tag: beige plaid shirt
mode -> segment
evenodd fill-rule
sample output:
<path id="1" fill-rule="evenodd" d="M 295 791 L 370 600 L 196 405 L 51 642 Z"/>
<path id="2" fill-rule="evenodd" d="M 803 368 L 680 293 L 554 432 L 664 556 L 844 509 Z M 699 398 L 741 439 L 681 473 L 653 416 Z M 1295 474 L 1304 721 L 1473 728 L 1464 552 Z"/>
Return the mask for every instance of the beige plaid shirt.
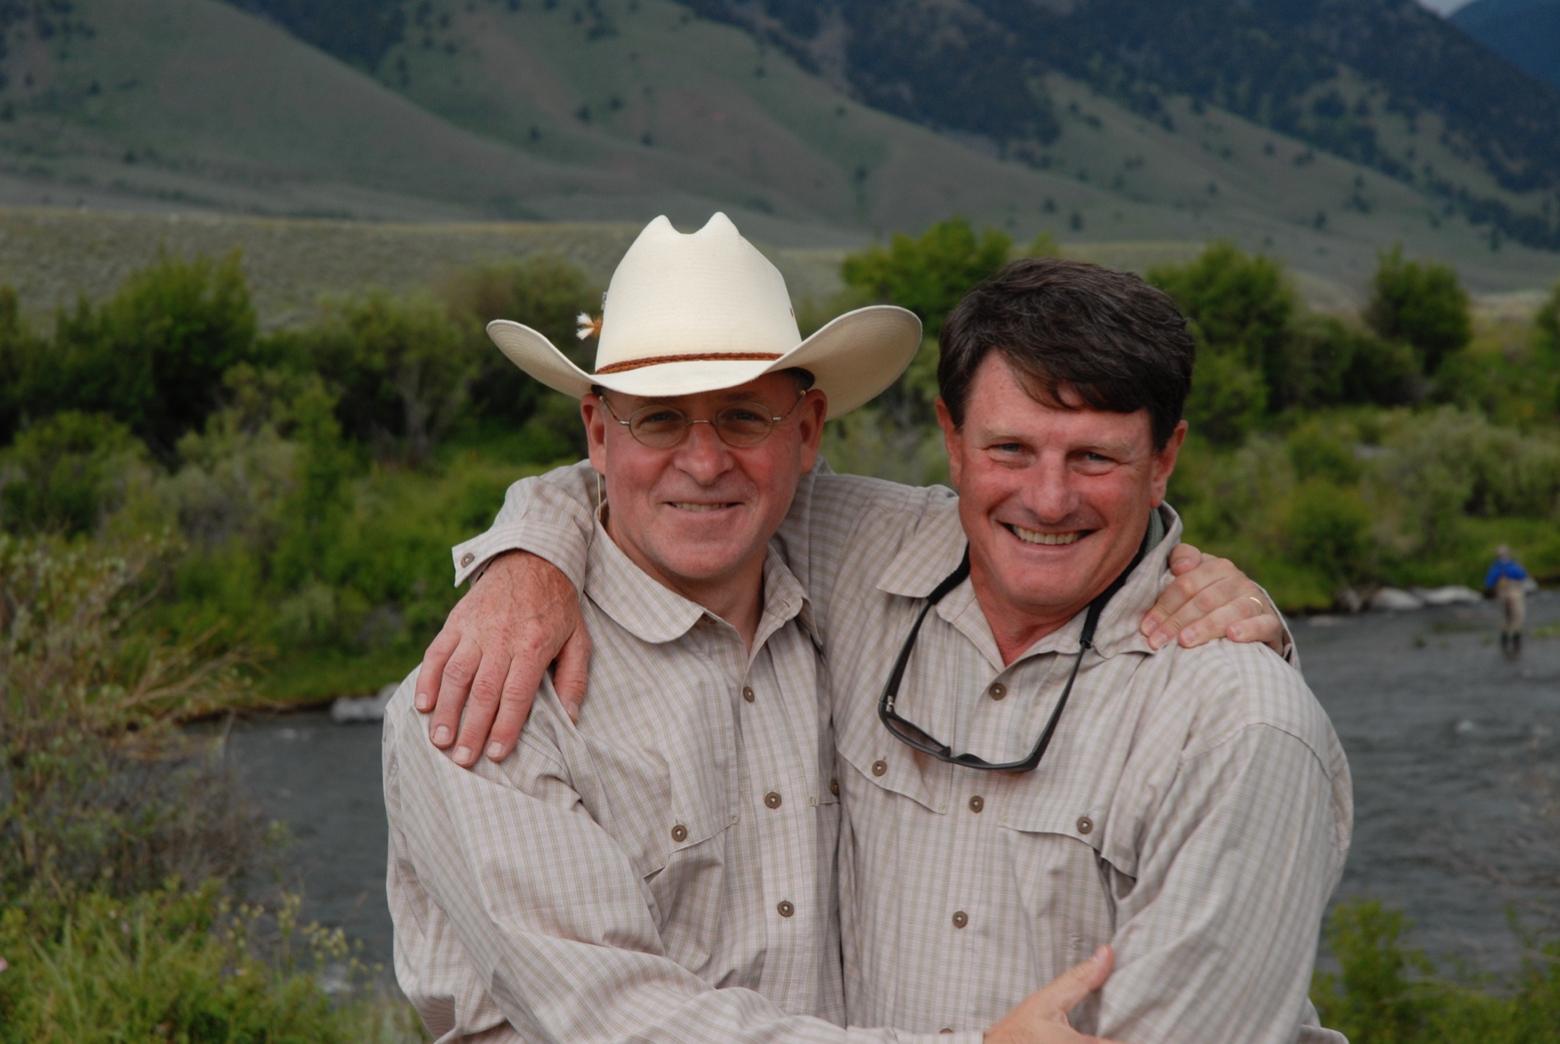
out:
<path id="1" fill-rule="evenodd" d="M 1168 529 L 1105 613 L 1046 758 L 1032 774 L 999 774 L 954 767 L 915 753 L 892 738 L 877 719 L 877 700 L 893 659 L 925 595 L 957 565 L 965 543 L 950 494 L 848 477 L 807 477 L 782 535 L 791 565 L 809 591 L 826 644 L 846 812 L 840 881 L 849 1019 L 856 1024 L 891 1023 L 907 1030 L 978 1029 L 1105 941 L 1117 949 L 1117 971 L 1074 1021 L 1082 1029 L 1125 1041 L 1321 1041 L 1341 1038 L 1318 1027 L 1306 996 L 1322 911 L 1343 867 L 1353 816 L 1348 770 L 1331 726 L 1298 674 L 1264 648 L 1218 643 L 1195 650 L 1149 650 L 1136 623 L 1168 578 L 1164 563 L 1181 527 L 1168 508 L 1160 516 Z M 1077 653 L 1081 617 L 1005 668 L 967 579 L 927 617 L 900 692 L 898 712 L 950 745 L 994 761 L 1021 759 L 1038 739 Z M 516 484 L 493 531 L 455 550 L 468 569 L 505 547 L 528 546 L 575 572 L 580 562 L 584 471 Z"/>
<path id="2" fill-rule="evenodd" d="M 403 684 L 387 708 L 383 758 L 390 839 L 388 894 L 394 923 L 396 976 L 433 1033 L 443 1040 L 845 1041 L 900 1040 L 891 1032 L 847 1032 L 836 1025 L 844 1016 L 834 865 L 839 822 L 832 749 L 810 610 L 799 584 L 774 551 L 765 563 L 763 612 L 751 653 L 730 626 L 648 578 L 597 528 L 585 576 L 583 610 L 595 644 L 590 697 L 577 726 L 569 722 L 550 686 L 541 693 L 515 757 L 466 772 L 433 748 L 412 702 L 415 674 Z"/>

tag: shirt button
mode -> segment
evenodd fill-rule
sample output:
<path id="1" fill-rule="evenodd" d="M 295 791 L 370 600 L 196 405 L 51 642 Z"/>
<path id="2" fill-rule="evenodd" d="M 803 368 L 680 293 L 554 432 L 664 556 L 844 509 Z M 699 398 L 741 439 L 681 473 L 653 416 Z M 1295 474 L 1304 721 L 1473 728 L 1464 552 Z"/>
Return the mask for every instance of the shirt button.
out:
<path id="1" fill-rule="evenodd" d="M 872 765 L 871 769 L 873 776 L 881 776 L 885 774 L 887 770 L 887 764 L 885 760 L 877 760 Z"/>
<path id="2" fill-rule="evenodd" d="M 1000 700 L 1004 698 L 1007 693 L 1006 686 L 999 682 L 995 682 L 988 689 L 988 694 L 992 700 Z"/>
<path id="3" fill-rule="evenodd" d="M 777 792 L 772 791 L 765 795 L 764 802 L 769 809 L 778 809 L 782 803 L 782 796 Z"/>
<path id="4" fill-rule="evenodd" d="M 1079 833 L 1086 835 L 1092 831 L 1094 825 L 1091 818 L 1087 816 L 1080 816 L 1076 823 L 1076 827 Z"/>
<path id="5" fill-rule="evenodd" d="M 792 903 L 788 900 L 782 900 L 777 907 L 777 911 L 782 918 L 789 918 L 794 915 L 795 909 Z"/>
<path id="6" fill-rule="evenodd" d="M 688 836 L 688 831 L 685 825 L 677 824 L 671 829 L 671 837 L 674 842 L 680 843 L 686 840 Z"/>
<path id="7" fill-rule="evenodd" d="M 966 912 L 962 911 L 956 911 L 952 917 L 952 923 L 956 929 L 962 929 L 968 925 L 968 916 Z"/>
<path id="8" fill-rule="evenodd" d="M 753 703 L 756 697 L 753 688 L 745 686 L 742 691 L 742 695 L 744 700 L 749 703 Z"/>
<path id="9" fill-rule="evenodd" d="M 972 813 L 980 813 L 984 807 L 984 800 L 982 796 L 977 795 L 971 797 L 969 801 L 969 808 Z"/>
<path id="10" fill-rule="evenodd" d="M 837 797 L 840 792 L 840 785 L 838 779 L 832 779 L 829 786 L 831 794 Z"/>
<path id="11" fill-rule="evenodd" d="M 460 557 L 460 566 L 463 568 L 469 566 L 475 561 L 475 553 L 467 552 Z"/>

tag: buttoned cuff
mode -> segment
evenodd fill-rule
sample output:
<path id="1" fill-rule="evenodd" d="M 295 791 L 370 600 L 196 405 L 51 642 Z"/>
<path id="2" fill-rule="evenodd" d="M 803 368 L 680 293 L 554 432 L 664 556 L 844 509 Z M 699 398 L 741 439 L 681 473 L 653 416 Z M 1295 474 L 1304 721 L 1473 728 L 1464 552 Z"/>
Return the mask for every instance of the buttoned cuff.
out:
<path id="1" fill-rule="evenodd" d="M 582 589 L 590 540 L 572 525 L 559 525 L 530 519 L 496 525 L 485 533 L 455 546 L 452 550 L 456 587 L 478 576 L 494 558 L 504 553 L 517 550 L 529 552 L 547 561 L 563 572 L 576 589 Z"/>

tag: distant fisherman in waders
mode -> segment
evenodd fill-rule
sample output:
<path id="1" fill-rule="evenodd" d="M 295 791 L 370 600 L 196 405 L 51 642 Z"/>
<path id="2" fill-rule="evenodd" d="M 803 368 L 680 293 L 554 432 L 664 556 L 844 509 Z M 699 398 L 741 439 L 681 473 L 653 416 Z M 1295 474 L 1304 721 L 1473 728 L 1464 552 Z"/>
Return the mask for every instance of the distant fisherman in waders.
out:
<path id="1" fill-rule="evenodd" d="M 1484 584 L 1486 597 L 1495 597 L 1502 605 L 1504 614 L 1501 635 L 1501 648 L 1505 656 L 1513 659 L 1520 656 L 1523 624 L 1525 617 L 1525 585 L 1529 575 L 1511 556 L 1507 545 L 1500 545 L 1496 550 L 1496 558 L 1487 572 Z"/>

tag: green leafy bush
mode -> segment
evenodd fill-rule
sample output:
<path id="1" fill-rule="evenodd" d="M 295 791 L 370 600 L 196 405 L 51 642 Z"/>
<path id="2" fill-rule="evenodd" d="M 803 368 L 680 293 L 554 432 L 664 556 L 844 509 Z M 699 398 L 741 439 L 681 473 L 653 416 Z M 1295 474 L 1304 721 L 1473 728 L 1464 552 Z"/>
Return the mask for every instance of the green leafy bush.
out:
<path id="1" fill-rule="evenodd" d="M 1365 314 L 1366 323 L 1384 340 L 1405 342 L 1416 350 L 1426 374 L 1434 374 L 1443 360 L 1467 344 L 1471 337 L 1472 328 L 1468 297 L 1453 269 L 1440 263 L 1405 261 L 1400 245 L 1381 255 Z"/>
<path id="2" fill-rule="evenodd" d="M 378 995 L 338 932 L 298 923 L 296 899 L 284 899 L 276 909 L 233 902 L 214 879 L 192 888 L 178 882 L 122 897 L 95 890 L 73 897 L 69 907 L 27 917 L 16 906 L 0 914 L 0 947 L 11 966 L 0 978 L 0 1042 L 130 1040 L 324 1042 L 419 1040 L 415 1019 L 406 1003 Z M 321 983 L 326 971 L 344 966 L 354 991 L 349 997 L 333 997 Z"/>
<path id="3" fill-rule="evenodd" d="M 337 414 L 342 431 L 348 436 L 374 445 L 384 454 L 400 449 L 413 464 L 426 464 L 435 445 L 453 428 L 467 402 L 478 365 L 476 353 L 441 304 L 429 295 L 397 297 L 377 291 L 329 303 L 323 322 L 304 336 L 302 346 L 311 363 L 339 395 Z"/>
<path id="4" fill-rule="evenodd" d="M 73 311 L 58 314 L 51 364 L 34 368 L 27 393 L 40 410 L 76 409 L 107 413 L 125 423 L 160 456 L 169 457 L 179 436 L 198 427 L 221 402 L 223 374 L 237 363 L 257 360 L 256 317 L 236 253 L 217 263 L 203 257 L 187 262 L 169 256 L 130 276 L 116 295 L 99 307 L 82 299 Z"/>
<path id="5" fill-rule="evenodd" d="M 993 228 L 977 233 L 966 219 L 954 217 L 931 226 L 918 239 L 902 234 L 893 236 L 887 247 L 873 247 L 846 257 L 841 268 L 841 277 L 856 299 L 854 303 L 892 303 L 911 310 L 921 318 L 928 336 L 935 338 L 947 313 L 972 286 L 997 272 L 1009 259 L 1013 244 L 1009 236 Z"/>
<path id="6" fill-rule="evenodd" d="M 1325 936 L 1338 968 L 1316 973 L 1311 994 L 1325 1026 L 1339 1030 L 1354 1044 L 1444 1044 L 1448 1042 L 1478 1042 L 1482 1044 L 1550 1044 L 1560 1023 L 1560 944 L 1530 944 L 1521 972 L 1510 983 L 1460 982 L 1442 977 L 1424 953 L 1403 944 L 1408 925 L 1402 914 L 1370 901 L 1341 905 L 1331 914 Z"/>
<path id="7" fill-rule="evenodd" d="M 582 312 L 594 315 L 601 311 L 601 294 L 578 268 L 560 258 L 543 256 L 505 265 L 488 266 L 462 272 L 446 281 L 438 293 L 477 362 L 470 403 L 477 416 L 494 418 L 514 426 L 525 422 L 544 401 L 570 402 L 524 373 L 504 356 L 485 334 L 485 323 L 495 319 L 511 319 L 539 331 L 586 372 L 592 372 L 597 342 L 577 338 L 577 316 Z M 574 412 L 574 428 L 580 428 Z"/>
<path id="8" fill-rule="evenodd" d="M 1290 550 L 1295 560 L 1335 587 L 1350 586 L 1376 575 L 1371 534 L 1372 513 L 1357 489 L 1340 486 L 1325 479 L 1313 478 L 1300 485 L 1290 503 L 1285 526 Z"/>
<path id="9" fill-rule="evenodd" d="M 1190 428 L 1220 445 L 1237 445 L 1261 425 L 1266 415 L 1267 389 L 1260 371 L 1245 361 L 1238 351 L 1199 351 L 1191 392 L 1185 406 L 1185 417 Z"/>
<path id="10" fill-rule="evenodd" d="M 0 453 L 0 528 L 15 534 L 52 533 L 75 535 L 97 532 L 105 518 L 124 504 L 132 484 L 145 477 L 144 448 L 122 424 L 106 416 L 66 411 L 44 419 L 22 431 L 10 448 Z"/>
<path id="11" fill-rule="evenodd" d="M 1235 361 L 1258 375 L 1265 390 L 1264 402 L 1280 408 L 1292 401 L 1290 386 L 1283 380 L 1297 306 L 1295 294 L 1280 266 L 1269 258 L 1247 255 L 1226 241 L 1209 245 L 1200 257 L 1186 265 L 1157 267 L 1148 273 L 1148 280 L 1172 296 L 1199 332 L 1208 352 L 1199 352 L 1197 378 L 1201 382 L 1209 353 L 1218 358 L 1227 372 Z"/>

